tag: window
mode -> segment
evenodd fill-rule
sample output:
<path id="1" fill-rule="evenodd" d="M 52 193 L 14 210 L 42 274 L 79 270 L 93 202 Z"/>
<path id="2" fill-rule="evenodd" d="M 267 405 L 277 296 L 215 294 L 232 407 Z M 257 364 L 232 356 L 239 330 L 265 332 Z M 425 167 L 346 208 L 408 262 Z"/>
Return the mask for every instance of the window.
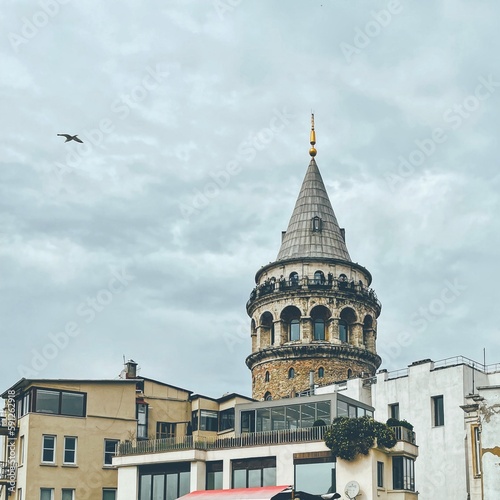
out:
<path id="1" fill-rule="evenodd" d="M 272 400 L 272 396 L 271 392 L 267 391 L 264 396 L 264 400 L 268 401 Z"/>
<path id="2" fill-rule="evenodd" d="M 403 456 L 396 456 L 392 458 L 393 480 L 393 490 L 404 490 L 415 491 L 414 462 L 414 460 Z"/>
<path id="3" fill-rule="evenodd" d="M 265 376 L 265 382 L 269 382 L 270 380 L 270 375 L 269 371 L 266 371 Z"/>
<path id="4" fill-rule="evenodd" d="M 384 463 L 382 462 L 377 462 L 377 487 L 382 488 L 384 487 Z"/>
<path id="5" fill-rule="evenodd" d="M 324 284 L 326 280 L 325 279 L 324 273 L 321 271 L 316 271 L 314 274 L 314 284 Z"/>
<path id="6" fill-rule="evenodd" d="M 320 232 L 322 228 L 322 220 L 320 217 L 316 216 L 312 218 L 312 231 L 315 232 Z"/>
<path id="7" fill-rule="evenodd" d="M 102 500 L 116 500 L 116 489 L 106 488 L 104 488 L 103 491 Z"/>
<path id="8" fill-rule="evenodd" d="M 206 462 L 206 489 L 211 490 L 222 489 L 223 487 L 222 483 L 223 479 L 223 461 Z"/>
<path id="9" fill-rule="evenodd" d="M 433 415 L 433 425 L 437 427 L 438 426 L 444 426 L 444 397 L 441 395 L 439 396 L 432 397 Z"/>
<path id="10" fill-rule="evenodd" d="M 290 322 L 290 341 L 296 341 L 300 340 L 300 323 L 298 319 L 292 319 Z"/>
<path id="11" fill-rule="evenodd" d="M 299 459 L 294 459 L 295 479 L 295 489 L 298 491 L 306 491 L 315 495 L 320 495 L 326 493 L 331 493 L 336 491 L 336 465 L 335 458 L 328 454 L 329 456 L 315 458 Z"/>
<path id="12" fill-rule="evenodd" d="M 297 272 L 293 272 L 289 275 L 290 285 L 293 286 L 297 286 L 299 283 L 299 276 Z"/>
<path id="13" fill-rule="evenodd" d="M 52 488 L 41 488 L 40 491 L 40 500 L 54 500 L 54 489 Z"/>
<path id="14" fill-rule="evenodd" d="M 77 437 L 72 437 L 64 436 L 64 445 L 63 464 L 76 464 L 76 459 Z"/>
<path id="15" fill-rule="evenodd" d="M 207 431 L 218 431 L 218 412 L 209 410 L 200 410 L 200 425 L 199 429 Z"/>
<path id="16" fill-rule="evenodd" d="M 116 455 L 118 447 L 119 441 L 120 440 L 109 439 L 105 439 L 104 442 L 104 465 L 111 466 L 112 464 L 112 458 Z"/>
<path id="17" fill-rule="evenodd" d="M 245 488 L 271 486 L 276 486 L 276 457 L 269 457 L 267 458 L 259 458 L 239 460 L 232 460 L 232 488 Z"/>
<path id="18" fill-rule="evenodd" d="M 148 439 L 148 405 L 145 403 L 137 403 L 136 406 L 137 430 L 137 439 Z"/>
<path id="19" fill-rule="evenodd" d="M 84 393 L 34 388 L 34 406 L 33 411 L 40 413 L 63 415 L 84 417 L 86 414 L 86 394 Z M 29 405 L 29 401 L 25 404 Z"/>
<path id="20" fill-rule="evenodd" d="M 62 488 L 62 495 L 61 500 L 75 500 L 75 490 L 73 489 Z"/>
<path id="21" fill-rule="evenodd" d="M 324 378 L 324 368 L 322 367 L 321 366 L 318 370 L 318 378 Z"/>
<path id="22" fill-rule="evenodd" d="M 159 439 L 174 438 L 176 435 L 176 423 L 162 422 L 157 422 L 156 431 L 156 438 Z"/>
<path id="23" fill-rule="evenodd" d="M 234 429 L 235 412 L 234 408 L 228 408 L 228 409 L 220 411 L 219 416 L 219 431 L 224 431 Z"/>
<path id="24" fill-rule="evenodd" d="M 325 340 L 325 322 L 323 319 L 319 318 L 319 319 L 314 320 L 314 340 Z"/>
<path id="25" fill-rule="evenodd" d="M 184 463 L 159 464 L 139 467 L 139 500 L 174 500 L 190 492 L 190 462 Z"/>
<path id="26" fill-rule="evenodd" d="M 19 445 L 19 465 L 23 465 L 24 461 L 24 435 L 22 436 L 20 436 Z"/>
<path id="27" fill-rule="evenodd" d="M 289 379 L 293 379 L 295 376 L 295 372 L 294 368 L 290 368 L 288 372 L 288 377 Z"/>
<path id="28" fill-rule="evenodd" d="M 395 419 L 399 420 L 400 418 L 399 403 L 389 404 L 389 417 Z"/>
<path id="29" fill-rule="evenodd" d="M 18 490 L 18 500 L 23 500 L 23 491 L 20 487 Z"/>
<path id="30" fill-rule="evenodd" d="M 473 472 L 475 477 L 480 477 L 482 469 L 481 464 L 481 442 L 480 429 L 478 425 L 474 425 L 471 429 L 472 439 L 473 468 Z"/>
<path id="31" fill-rule="evenodd" d="M 42 463 L 55 463 L 56 436 L 48 435 L 42 435 Z"/>
<path id="32" fill-rule="evenodd" d="M 241 433 L 255 432 L 255 412 L 254 410 L 251 410 L 247 411 L 242 411 L 241 414 Z"/>
<path id="33" fill-rule="evenodd" d="M 193 431 L 197 431 L 198 429 L 199 419 L 198 410 L 194 410 L 196 411 L 192 411 L 192 429 Z"/>
<path id="34" fill-rule="evenodd" d="M 352 377 L 353 373 L 351 369 L 348 369 L 347 372 L 347 379 L 350 379 Z"/>
<path id="35" fill-rule="evenodd" d="M 348 342 L 348 325 L 346 321 L 344 320 L 339 320 L 339 340 L 342 342 Z"/>

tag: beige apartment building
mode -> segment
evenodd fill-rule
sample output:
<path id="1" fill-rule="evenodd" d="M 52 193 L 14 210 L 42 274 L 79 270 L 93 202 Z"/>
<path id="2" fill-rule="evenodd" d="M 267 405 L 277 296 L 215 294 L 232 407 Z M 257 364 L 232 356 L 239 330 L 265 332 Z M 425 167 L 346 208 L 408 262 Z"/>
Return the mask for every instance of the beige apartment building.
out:
<path id="1" fill-rule="evenodd" d="M 117 496 L 117 471 L 112 462 L 120 442 L 136 444 L 151 439 L 166 439 L 192 435 L 199 440 L 217 435 L 219 428 L 219 405 L 222 405 L 224 420 L 230 422 L 234 419 L 234 401 L 246 401 L 250 399 L 235 395 L 226 396 L 218 400 L 197 395 L 188 390 L 136 375 L 136 362 L 128 361 L 121 377 L 115 380 L 72 380 L 22 379 L 2 394 L 7 404 L 0 428 L 0 435 L 4 436 L 3 456 L 0 460 L 0 499 L 25 500 L 29 499 L 42 500 L 114 500 Z"/>

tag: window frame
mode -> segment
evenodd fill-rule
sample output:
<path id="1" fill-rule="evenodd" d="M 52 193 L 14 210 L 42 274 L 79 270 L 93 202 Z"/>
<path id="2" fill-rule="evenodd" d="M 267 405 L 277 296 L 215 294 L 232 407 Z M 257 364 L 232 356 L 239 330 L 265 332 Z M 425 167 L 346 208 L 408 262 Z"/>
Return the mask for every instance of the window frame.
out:
<path id="1" fill-rule="evenodd" d="M 56 435 L 48 434 L 43 434 L 42 437 L 41 461 L 42 464 L 56 464 L 56 457 L 57 441 L 57 437 Z M 52 452 L 52 460 L 44 460 L 45 450 L 51 450 Z M 53 448 L 46 447 L 46 446 L 45 442 L 46 438 L 52 438 L 53 440 Z"/>
<path id="2" fill-rule="evenodd" d="M 482 473 L 482 463 L 481 459 L 482 455 L 481 450 L 481 429 L 479 424 L 473 424 L 471 427 L 472 454 L 473 472 L 474 477 L 477 478 L 481 477 Z"/>
<path id="3" fill-rule="evenodd" d="M 68 500 L 64 497 L 64 493 L 68 493 L 68 491 L 71 495 L 70 499 L 69 500 L 75 500 L 75 489 L 73 488 L 62 488 L 61 493 L 61 500 Z"/>
<path id="4" fill-rule="evenodd" d="M 44 500 L 42 497 L 43 492 L 47 493 L 47 491 L 50 495 L 50 500 L 54 500 L 54 488 L 50 488 L 42 487 L 40 489 L 40 500 Z"/>
<path id="5" fill-rule="evenodd" d="M 384 488 L 384 462 L 377 461 L 377 488 Z"/>
<path id="6" fill-rule="evenodd" d="M 389 418 L 393 418 L 399 420 L 400 420 L 400 409 L 399 402 L 395 403 L 393 403 L 388 405 L 389 409 Z"/>
<path id="7" fill-rule="evenodd" d="M 103 488 L 102 493 L 102 499 L 105 500 L 105 493 L 114 493 L 114 500 L 116 500 L 117 488 Z"/>
<path id="8" fill-rule="evenodd" d="M 393 490 L 402 491 L 415 491 L 415 460 L 403 455 L 398 456 L 393 456 L 392 460 Z"/>
<path id="9" fill-rule="evenodd" d="M 63 447 L 63 465 L 77 465 L 77 456 L 78 440 L 77 436 L 64 436 Z M 68 452 L 73 452 L 74 456 L 74 461 L 66 461 L 66 453 Z M 74 439 L 74 449 L 72 450 L 67 448 L 67 440 L 72 440 L 70 439 Z"/>
<path id="10" fill-rule="evenodd" d="M 136 404 L 136 408 L 137 430 L 137 440 L 148 440 L 149 406 L 146 402 L 140 402 Z M 141 422 L 142 418 L 141 419 L 140 415 L 144 415 L 144 422 Z M 144 411 L 140 410 L 144 409 Z"/>
<path id="11" fill-rule="evenodd" d="M 112 458 L 117 455 L 116 454 L 118 450 L 119 442 L 121 442 L 117 439 L 108 438 L 104 438 L 104 448 L 103 463 L 103 467 L 114 467 L 112 463 Z M 113 443 L 115 444 L 115 448 L 114 452 L 108 451 L 107 448 L 107 444 L 109 443 Z M 111 459 L 109 463 L 106 462 L 107 457 L 111 457 Z"/>
<path id="12" fill-rule="evenodd" d="M 177 433 L 177 423 L 173 422 L 158 421 L 156 424 L 156 439 L 168 439 L 175 438 Z"/>
<path id="13" fill-rule="evenodd" d="M 444 395 L 432 396 L 432 419 L 433 427 L 441 427 L 445 425 L 444 418 Z"/>

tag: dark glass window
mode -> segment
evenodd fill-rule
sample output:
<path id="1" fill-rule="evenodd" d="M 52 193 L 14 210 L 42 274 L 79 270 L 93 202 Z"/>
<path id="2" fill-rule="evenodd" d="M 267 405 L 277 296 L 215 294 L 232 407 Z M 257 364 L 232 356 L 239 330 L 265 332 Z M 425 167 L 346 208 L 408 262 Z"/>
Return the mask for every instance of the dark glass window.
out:
<path id="1" fill-rule="evenodd" d="M 219 431 L 225 431 L 230 429 L 234 429 L 235 412 L 234 408 L 228 408 L 230 409 L 222 410 L 219 414 Z"/>
<path id="2" fill-rule="evenodd" d="M 348 325 L 346 321 L 344 320 L 340 320 L 339 323 L 339 338 L 341 342 L 348 342 Z"/>
<path id="3" fill-rule="evenodd" d="M 295 377 L 295 372 L 294 368 L 290 368 L 288 372 L 288 378 L 291 379 Z"/>
<path id="4" fill-rule="evenodd" d="M 112 458 L 116 455 L 119 442 L 118 440 L 109 439 L 105 439 L 104 442 L 104 465 L 108 465 L 111 466 L 112 464 Z"/>
<path id="5" fill-rule="evenodd" d="M 211 490 L 222 489 L 223 473 L 223 461 L 206 462 L 206 489 Z"/>
<path id="6" fill-rule="evenodd" d="M 436 396 L 432 398 L 433 404 L 433 408 L 434 426 L 444 426 L 444 398 L 441 394 L 441 396 Z"/>
<path id="7" fill-rule="evenodd" d="M 316 319 L 314 322 L 314 340 L 325 340 L 325 321 L 322 319 Z"/>
<path id="8" fill-rule="evenodd" d="M 148 439 L 148 405 L 144 403 L 137 403 L 136 406 L 137 430 L 137 439 Z"/>
<path id="9" fill-rule="evenodd" d="M 265 376 L 265 382 L 269 382 L 270 380 L 270 375 L 269 371 L 266 371 Z"/>
<path id="10" fill-rule="evenodd" d="M 378 487 L 382 488 L 384 485 L 384 463 L 382 462 L 377 462 L 377 487 Z"/>
<path id="11" fill-rule="evenodd" d="M 300 340 L 300 323 L 298 319 L 294 319 L 290 321 L 290 339 L 291 341 L 295 341 Z"/>
<path id="12" fill-rule="evenodd" d="M 55 454 L 56 440 L 56 436 L 47 435 L 43 435 L 42 440 L 42 462 L 47 463 L 55 463 Z"/>
<path id="13" fill-rule="evenodd" d="M 242 433 L 249 432 L 255 432 L 255 413 L 254 409 L 249 411 L 242 411 L 241 414 L 241 431 Z"/>
<path id="14" fill-rule="evenodd" d="M 218 431 L 218 412 L 209 410 L 200 410 L 200 430 L 211 431 Z"/>
<path id="15" fill-rule="evenodd" d="M 174 438 L 176 434 L 176 423 L 162 422 L 157 422 L 156 431 L 156 439 Z"/>
<path id="16" fill-rule="evenodd" d="M 64 437 L 64 447 L 63 464 L 76 464 L 76 455 L 77 437 Z"/>
<path id="17" fill-rule="evenodd" d="M 414 460 L 403 456 L 397 456 L 392 458 L 393 486 L 393 490 L 404 490 L 415 491 Z"/>
<path id="18" fill-rule="evenodd" d="M 143 466 L 139 467 L 139 474 L 140 478 L 139 485 L 139 500 L 174 500 L 190 492 L 190 463 L 174 463 L 172 464 L 161 464 L 149 466 Z"/>
<path id="19" fill-rule="evenodd" d="M 40 413 L 64 415 L 85 417 L 86 412 L 86 393 L 73 392 L 52 390 L 36 388 L 34 391 L 34 411 Z M 29 397 L 24 399 L 27 407 L 29 404 Z"/>
<path id="20" fill-rule="evenodd" d="M 324 368 L 322 367 L 321 366 L 318 370 L 318 378 L 323 378 L 324 376 Z"/>
<path id="21" fill-rule="evenodd" d="M 233 475 L 232 488 L 244 488 L 257 487 L 272 486 L 276 485 L 276 457 L 269 457 L 267 458 L 257 458 L 232 461 L 232 473 Z"/>
<path id="22" fill-rule="evenodd" d="M 199 420 L 198 410 L 194 410 L 196 411 L 192 411 L 192 431 L 196 431 L 198 430 L 198 426 Z"/>
<path id="23" fill-rule="evenodd" d="M 395 419 L 399 420 L 400 416 L 399 408 L 399 404 L 398 403 L 394 403 L 394 404 L 389 405 L 389 411 L 390 417 Z"/>
<path id="24" fill-rule="evenodd" d="M 103 493 L 102 500 L 116 500 L 116 489 L 112 489 L 106 488 L 107 489 L 103 489 Z"/>

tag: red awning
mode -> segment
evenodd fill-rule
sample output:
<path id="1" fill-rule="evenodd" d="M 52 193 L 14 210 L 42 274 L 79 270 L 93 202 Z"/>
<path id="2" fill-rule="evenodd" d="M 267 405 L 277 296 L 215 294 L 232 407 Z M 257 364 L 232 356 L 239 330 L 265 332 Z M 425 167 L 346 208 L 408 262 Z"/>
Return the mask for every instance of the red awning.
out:
<path id="1" fill-rule="evenodd" d="M 192 492 L 179 498 L 178 500 L 215 500 L 219 499 L 224 500 L 271 500 L 276 495 L 290 488 L 290 486 L 268 486 L 270 487 L 248 488 L 227 489 L 219 490 L 201 490 Z"/>

